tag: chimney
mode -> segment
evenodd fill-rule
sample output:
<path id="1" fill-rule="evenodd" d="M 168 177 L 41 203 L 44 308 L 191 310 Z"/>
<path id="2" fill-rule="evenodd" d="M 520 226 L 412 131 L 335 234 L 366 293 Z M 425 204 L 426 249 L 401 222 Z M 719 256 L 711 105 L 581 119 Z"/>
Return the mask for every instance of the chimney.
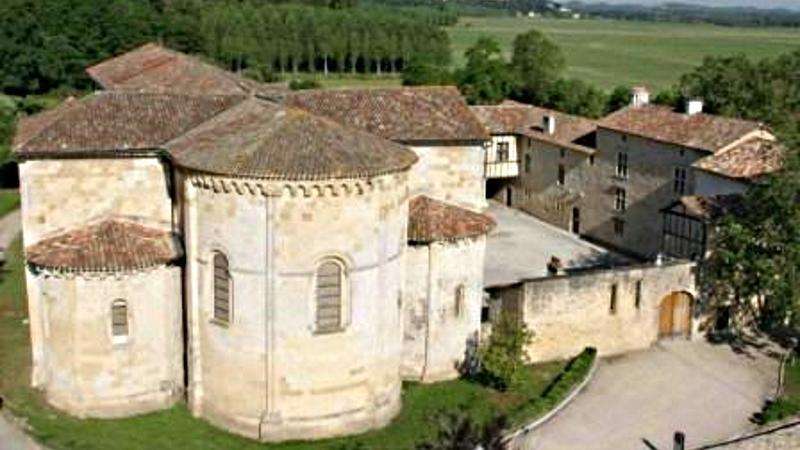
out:
<path id="1" fill-rule="evenodd" d="M 631 106 L 635 108 L 641 107 L 650 103 L 650 93 L 646 87 L 639 86 L 632 88 L 631 94 Z"/>
<path id="2" fill-rule="evenodd" d="M 691 99 L 686 102 L 685 110 L 687 115 L 692 116 L 703 112 L 704 104 L 703 100 L 699 99 Z"/>
<path id="3" fill-rule="evenodd" d="M 554 115 L 547 114 L 543 116 L 543 120 L 542 127 L 545 133 L 551 135 L 555 134 L 556 126 L 556 119 Z"/>

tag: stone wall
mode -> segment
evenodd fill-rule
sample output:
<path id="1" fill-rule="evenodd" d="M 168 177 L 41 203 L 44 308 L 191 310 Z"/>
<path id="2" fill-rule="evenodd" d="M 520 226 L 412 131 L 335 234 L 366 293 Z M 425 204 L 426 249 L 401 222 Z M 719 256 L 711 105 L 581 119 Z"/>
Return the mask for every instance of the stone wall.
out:
<path id="1" fill-rule="evenodd" d="M 52 274 L 27 270 L 28 295 L 30 310 L 34 373 L 34 386 L 43 389 L 47 401 L 57 408 L 78 417 L 124 417 L 170 407 L 183 396 L 183 354 L 181 308 L 181 272 L 179 267 L 163 266 L 141 272 L 100 275 Z M 128 312 L 128 337 L 124 338 L 112 336 L 111 315 L 112 302 L 119 299 L 126 300 Z"/>
<path id="2" fill-rule="evenodd" d="M 24 244 L 30 245 L 49 235 L 65 231 L 110 216 L 122 217 L 138 221 L 155 228 L 172 229 L 172 202 L 170 197 L 169 168 L 157 158 L 121 158 L 117 159 L 70 159 L 28 160 L 19 164 Z"/>
<path id="3" fill-rule="evenodd" d="M 251 182 L 258 189 L 237 188 L 248 181 L 190 176 L 185 183 L 191 352 L 190 397 L 192 411 L 231 431 L 261 440 L 310 439 L 355 433 L 387 424 L 400 408 L 400 367 L 402 332 L 400 310 L 403 293 L 408 205 L 407 173 L 360 181 L 346 180 L 328 184 Z M 321 260 L 336 257 L 346 268 L 342 332 L 320 334 L 315 331 L 314 298 L 315 271 Z M 212 255 L 215 250 L 224 251 L 229 259 L 233 290 L 232 322 L 225 327 L 212 321 Z"/>
<path id="4" fill-rule="evenodd" d="M 570 358 L 588 346 L 596 347 L 600 355 L 611 355 L 650 347 L 658 338 L 660 305 L 663 298 L 674 292 L 685 292 L 696 297 L 694 265 L 690 263 L 675 263 L 662 266 L 636 266 L 536 279 L 491 291 L 491 296 L 501 302 L 503 309 L 519 316 L 535 335 L 528 349 L 529 357 L 535 362 Z M 611 309 L 611 292 L 613 284 L 617 286 L 617 298 L 615 308 Z M 641 299 L 637 308 L 635 295 L 637 282 L 641 282 Z M 698 320 L 694 320 L 692 336 L 697 336 Z"/>
<path id="5" fill-rule="evenodd" d="M 410 246 L 407 253 L 407 273 L 406 292 L 403 309 L 403 363 L 401 369 L 404 378 L 417 381 L 430 382 L 456 378 L 459 374 L 459 367 L 469 346 L 477 344 L 481 325 L 480 318 L 483 295 L 483 269 L 486 237 L 448 242 L 438 242 L 427 245 Z M 459 300 L 456 293 L 463 286 L 463 295 Z"/>
<path id="6" fill-rule="evenodd" d="M 694 194 L 702 196 L 710 196 L 732 194 L 743 194 L 749 187 L 748 183 L 741 181 L 732 179 L 719 175 L 700 170 L 694 170 L 695 184 Z"/>
<path id="7" fill-rule="evenodd" d="M 419 160 L 412 168 L 409 182 L 412 196 L 423 194 L 447 202 L 470 209 L 479 211 L 486 208 L 484 169 L 485 148 L 481 145 L 459 145 L 441 146 L 410 146 L 418 154 Z"/>
<path id="8" fill-rule="evenodd" d="M 573 208 L 579 208 L 582 220 L 584 215 L 586 198 L 585 193 L 588 183 L 591 179 L 591 171 L 595 169 L 592 159 L 586 154 L 560 147 L 551 143 L 524 138 L 521 147 L 520 157 L 522 161 L 520 175 L 512 183 L 512 206 L 527 212 L 546 222 L 566 230 L 571 230 Z M 565 181 L 563 185 L 558 184 L 559 165 L 564 165 Z M 524 159 L 527 155 L 531 158 L 530 171 L 525 171 Z"/>
<path id="9" fill-rule="evenodd" d="M 691 195 L 694 190 L 693 172 L 689 167 L 706 153 L 600 128 L 597 135 L 598 150 L 595 159 L 595 165 L 586 184 L 583 220 L 585 234 L 599 241 L 642 256 L 651 257 L 660 250 L 662 229 L 661 210 L 683 195 Z M 686 167 L 688 177 L 684 194 L 673 192 L 674 171 L 676 167 Z M 618 152 L 626 152 L 628 156 L 628 179 L 616 176 L 617 156 Z M 618 187 L 626 190 L 627 208 L 624 212 L 614 211 L 615 191 Z M 614 218 L 624 221 L 624 234 L 618 236 L 614 230 Z"/>

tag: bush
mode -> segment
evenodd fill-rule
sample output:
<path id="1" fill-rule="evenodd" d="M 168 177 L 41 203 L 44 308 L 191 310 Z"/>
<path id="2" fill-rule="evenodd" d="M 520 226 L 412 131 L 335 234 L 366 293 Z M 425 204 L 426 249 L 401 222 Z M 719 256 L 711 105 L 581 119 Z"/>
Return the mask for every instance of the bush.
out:
<path id="1" fill-rule="evenodd" d="M 313 79 L 294 79 L 289 84 L 289 88 L 292 90 L 297 90 L 316 89 L 321 88 L 321 84 L 317 80 Z"/>
<path id="2" fill-rule="evenodd" d="M 529 362 L 525 350 L 533 335 L 522 322 L 508 313 L 503 313 L 497 323 L 493 325 L 492 333 L 486 345 L 479 350 L 480 369 L 478 377 L 478 381 L 496 389 L 503 391 L 517 384 L 520 380 L 521 370 Z"/>
<path id="3" fill-rule="evenodd" d="M 481 425 L 477 423 L 467 414 L 461 412 L 457 413 L 440 413 L 437 417 L 439 430 L 435 439 L 416 445 L 416 450 L 453 450 L 462 449 L 469 450 L 481 448 L 485 450 L 503 450 L 507 447 L 503 444 L 504 432 L 508 423 L 505 417 L 501 415 L 496 416 L 486 424 Z"/>

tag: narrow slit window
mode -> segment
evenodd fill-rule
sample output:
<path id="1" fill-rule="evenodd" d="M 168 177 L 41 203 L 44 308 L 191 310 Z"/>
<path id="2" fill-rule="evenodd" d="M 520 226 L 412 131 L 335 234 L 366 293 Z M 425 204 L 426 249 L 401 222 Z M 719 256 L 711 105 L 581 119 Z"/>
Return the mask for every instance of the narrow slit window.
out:
<path id="1" fill-rule="evenodd" d="M 612 315 L 616 314 L 617 308 L 618 286 L 616 283 L 611 285 L 610 301 L 610 305 L 609 310 Z"/>
<path id="2" fill-rule="evenodd" d="M 340 331 L 343 323 L 342 316 L 342 302 L 344 282 L 344 269 L 342 264 L 334 260 L 328 260 L 319 265 L 316 272 L 316 331 L 319 333 L 328 333 Z"/>
<path id="3" fill-rule="evenodd" d="M 642 280 L 637 280 L 635 286 L 635 305 L 636 309 L 641 309 L 642 297 Z"/>
<path id="4" fill-rule="evenodd" d="M 616 173 L 619 178 L 626 179 L 628 178 L 628 154 L 624 152 L 618 152 L 617 164 Z"/>
<path id="5" fill-rule="evenodd" d="M 116 338 L 123 337 L 127 337 L 129 333 L 128 306 L 126 300 L 119 299 L 112 302 L 111 312 L 112 332 L 112 336 Z"/>
<path id="6" fill-rule="evenodd" d="M 454 313 L 456 318 L 461 318 L 464 312 L 465 292 L 465 286 L 462 284 L 457 287 L 455 291 L 454 308 Z"/>
<path id="7" fill-rule="evenodd" d="M 216 252 L 213 259 L 214 269 L 214 283 L 213 281 L 214 295 L 213 316 L 215 320 L 224 323 L 230 323 L 231 313 L 231 280 L 228 260 L 226 256 L 220 252 Z"/>
<path id="8" fill-rule="evenodd" d="M 565 182 L 565 175 L 566 177 L 565 166 L 561 163 L 558 167 L 558 185 L 564 186 Z"/>

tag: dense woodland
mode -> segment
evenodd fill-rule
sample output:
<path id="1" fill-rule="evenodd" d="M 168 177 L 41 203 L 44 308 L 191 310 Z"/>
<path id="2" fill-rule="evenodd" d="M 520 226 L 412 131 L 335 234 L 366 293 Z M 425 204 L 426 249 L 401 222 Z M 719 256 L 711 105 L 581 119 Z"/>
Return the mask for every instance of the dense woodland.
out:
<path id="1" fill-rule="evenodd" d="M 92 86 L 83 71 L 86 66 L 149 41 L 159 41 L 177 50 L 204 55 L 230 70 L 243 71 L 256 78 L 268 80 L 283 72 L 316 72 L 381 73 L 401 71 L 410 59 L 420 57 L 446 65 L 450 60 L 449 39 L 442 26 L 453 22 L 458 18 L 450 11 L 425 8 L 352 7 L 339 2 L 324 2 L 333 6 L 320 7 L 259 1 L 175 0 L 164 2 L 133 0 L 110 0 L 102 2 L 91 0 L 5 0 L 0 7 L 0 87 L 4 93 L 16 95 L 41 94 L 57 89 L 85 89 Z"/>

